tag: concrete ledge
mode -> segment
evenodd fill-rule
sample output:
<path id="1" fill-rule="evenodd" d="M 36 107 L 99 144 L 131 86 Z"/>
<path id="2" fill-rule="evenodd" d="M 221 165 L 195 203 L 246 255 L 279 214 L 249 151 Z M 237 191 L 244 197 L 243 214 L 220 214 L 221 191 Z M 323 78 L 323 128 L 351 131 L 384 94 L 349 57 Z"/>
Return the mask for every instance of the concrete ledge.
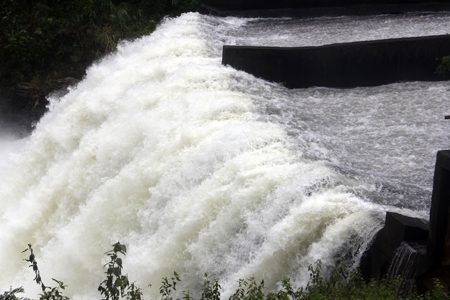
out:
<path id="1" fill-rule="evenodd" d="M 370 41 L 336 44 L 314 47 L 265 47 L 243 46 L 223 46 L 222 64 L 231 66 L 239 70 L 245 71 L 265 80 L 281 83 L 290 88 L 305 88 L 315 86 L 346 88 L 361 86 L 374 86 L 403 81 L 438 81 L 444 79 L 434 71 L 439 64 L 437 59 L 450 54 L 450 35 L 433 36 Z"/>
<path id="2" fill-rule="evenodd" d="M 435 268 L 445 266 L 450 266 L 450 220 L 449 216 L 450 212 L 450 150 L 444 150 L 438 151 L 435 168 L 433 188 L 432 201 L 430 215 L 430 231 L 428 241 L 428 245 L 427 254 L 429 267 Z"/>
<path id="3" fill-rule="evenodd" d="M 433 279 L 439 279 L 443 285 L 450 288 L 450 150 L 441 150 L 437 154 L 434 177 L 432 201 L 430 213 L 430 221 L 405 216 L 387 211 L 385 225 L 377 234 L 372 244 L 363 257 L 362 268 L 365 278 L 381 278 L 387 273 L 402 242 L 408 243 L 418 254 L 417 261 L 409 267 L 414 267 L 415 274 L 419 275 L 416 282 L 419 288 L 423 292 L 432 288 Z"/>
<path id="4" fill-rule="evenodd" d="M 375 278 L 379 279 L 386 275 L 397 250 L 401 243 L 405 242 L 425 245 L 428 237 L 428 221 L 421 219 L 409 217 L 397 213 L 387 212 L 386 215 L 385 226 L 377 234 L 367 254 L 370 256 L 370 261 L 367 266 L 370 270 L 365 270 L 366 274 L 366 278 Z M 420 274 L 425 270 L 426 261 L 425 255 L 420 259 L 420 263 L 417 267 Z"/>

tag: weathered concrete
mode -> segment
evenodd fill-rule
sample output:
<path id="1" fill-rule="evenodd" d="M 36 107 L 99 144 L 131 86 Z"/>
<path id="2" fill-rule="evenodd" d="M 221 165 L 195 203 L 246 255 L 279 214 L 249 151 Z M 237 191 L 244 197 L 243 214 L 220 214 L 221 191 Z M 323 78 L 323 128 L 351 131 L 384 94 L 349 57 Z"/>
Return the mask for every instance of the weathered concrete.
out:
<path id="1" fill-rule="evenodd" d="M 427 260 L 430 268 L 434 268 L 446 266 L 450 266 L 450 220 L 449 216 L 450 212 L 450 150 L 446 150 L 437 152 L 434 178 L 432 200 L 432 204 L 430 214 L 430 230 L 427 251 Z"/>
<path id="2" fill-rule="evenodd" d="M 397 213 L 387 212 L 384 228 L 379 231 L 372 245 L 368 254 L 370 257 L 370 271 L 365 273 L 371 278 L 381 278 L 386 274 L 397 249 L 403 241 L 406 242 L 418 244 L 425 244 L 428 237 L 428 221 L 426 220 L 408 217 Z M 425 271 L 425 257 L 422 258 L 419 267 L 421 272 Z"/>
<path id="3" fill-rule="evenodd" d="M 346 88 L 361 86 L 374 86 L 403 81 L 434 81 L 443 80 L 442 76 L 435 73 L 436 67 L 440 64 L 437 59 L 450 54 L 450 35 L 435 36 L 369 41 L 327 45 L 315 47 L 265 47 L 243 46 L 223 46 L 222 63 L 244 71 L 266 80 L 281 83 L 290 88 L 304 88 L 314 86 L 320 86 Z"/>
<path id="4" fill-rule="evenodd" d="M 437 153 L 434 177 L 432 200 L 430 215 L 430 227 L 427 246 L 426 257 L 426 271 L 417 278 L 416 285 L 419 292 L 434 289 L 436 279 L 443 287 L 445 292 L 450 291 L 450 150 L 445 150 Z"/>
<path id="5" fill-rule="evenodd" d="M 406 242 L 417 250 L 418 260 L 415 266 L 416 284 L 419 292 L 433 289 L 435 280 L 439 281 L 447 292 L 450 288 L 450 149 L 437 152 L 433 188 L 432 203 L 429 224 L 424 220 L 407 217 L 396 213 L 387 212 L 386 216 L 385 227 L 378 232 L 374 241 L 365 255 L 364 267 L 363 271 L 367 278 L 381 278 L 387 273 L 395 253 L 402 241 Z"/>
<path id="6" fill-rule="evenodd" d="M 228 16 L 253 17 L 313 17 L 326 16 L 359 15 L 392 14 L 424 11 L 429 12 L 446 11 L 450 11 L 450 3 L 445 0 L 435 0 L 431 1 L 421 0 L 402 0 L 382 1 L 368 0 L 364 1 L 344 0 L 339 1 L 325 0 L 308 0 L 302 1 L 288 0 L 280 1 L 264 0 L 260 1 L 256 0 L 204 0 L 202 5 L 206 10 L 219 15 Z"/>

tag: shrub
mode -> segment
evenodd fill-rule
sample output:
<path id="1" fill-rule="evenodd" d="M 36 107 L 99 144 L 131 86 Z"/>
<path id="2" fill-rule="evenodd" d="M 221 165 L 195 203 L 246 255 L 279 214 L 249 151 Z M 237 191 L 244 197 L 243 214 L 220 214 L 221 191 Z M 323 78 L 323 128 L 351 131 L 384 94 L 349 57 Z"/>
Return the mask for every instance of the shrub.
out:
<path id="1" fill-rule="evenodd" d="M 440 65 L 437 67 L 436 72 L 444 77 L 446 76 L 449 71 L 450 73 L 450 55 L 442 58 L 441 61 Z"/>
<path id="2" fill-rule="evenodd" d="M 196 10 L 200 4 L 200 0 L 130 0 L 126 1 L 114 0 L 5 0 L 0 3 L 0 55 L 0 84 L 11 87 L 20 81 L 30 81 L 37 76 L 49 79 L 68 76 L 79 77 L 83 76 L 85 68 L 98 58 L 116 49 L 118 41 L 122 39 L 132 39 L 152 32 L 155 28 L 157 23 L 166 15 L 176 15 L 182 12 Z"/>
<path id="3" fill-rule="evenodd" d="M 403 298 L 397 294 L 397 288 L 400 282 L 400 278 L 365 281 L 357 271 L 346 276 L 342 266 L 338 266 L 333 272 L 329 279 L 325 279 L 321 273 L 321 262 L 319 261 L 314 265 L 309 266 L 310 279 L 306 287 L 297 289 L 293 288 L 289 279 L 281 280 L 282 288 L 277 292 L 268 292 L 264 285 L 264 281 L 258 282 L 254 278 L 240 279 L 238 288 L 229 299 L 234 300 L 323 300 L 327 299 L 340 300 L 358 299 L 375 300 L 381 299 L 390 300 L 410 299 L 415 300 L 445 300 L 449 298 L 439 281 L 434 281 L 435 289 L 422 295 L 413 292 L 410 296 Z M 118 242 L 112 245 L 113 249 L 105 253 L 111 259 L 105 266 L 106 279 L 100 283 L 98 290 L 105 300 L 116 300 L 120 299 L 139 300 L 143 299 L 143 291 L 134 283 L 130 283 L 128 276 L 122 274 L 123 267 L 121 255 L 126 255 L 126 246 Z M 23 252 L 30 251 L 29 259 L 24 259 L 29 262 L 35 274 L 34 281 L 42 287 L 42 294 L 38 295 L 40 300 L 69 300 L 62 293 L 66 286 L 60 281 L 53 279 L 58 285 L 55 287 L 44 286 L 31 245 Z M 211 279 L 206 273 L 200 300 L 219 300 L 221 295 L 221 287 L 217 279 Z M 159 291 L 161 300 L 180 300 L 180 298 L 174 298 L 172 294 L 176 289 L 177 282 L 181 282 L 178 275 L 175 271 L 173 276 L 169 278 L 163 278 Z M 16 295 L 25 291 L 20 287 L 5 292 L 0 296 L 0 300 L 31 300 L 27 298 L 20 297 Z M 190 290 L 182 292 L 182 300 L 194 300 Z"/>

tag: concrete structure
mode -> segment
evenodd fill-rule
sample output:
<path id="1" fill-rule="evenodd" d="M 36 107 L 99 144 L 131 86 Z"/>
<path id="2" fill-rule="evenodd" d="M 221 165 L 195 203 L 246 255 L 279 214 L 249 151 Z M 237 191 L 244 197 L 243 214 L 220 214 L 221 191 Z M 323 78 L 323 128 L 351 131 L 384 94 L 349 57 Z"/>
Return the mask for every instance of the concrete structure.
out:
<path id="1" fill-rule="evenodd" d="M 417 253 L 417 259 L 412 267 L 417 275 L 415 282 L 419 292 L 433 289 L 435 280 L 438 280 L 447 293 L 450 289 L 450 150 L 444 150 L 437 153 L 433 187 L 432 203 L 429 223 L 425 220 L 408 217 L 395 213 L 388 212 L 386 216 L 385 227 L 379 231 L 372 245 L 366 254 L 363 271 L 367 278 L 381 278 L 386 275 L 396 253 L 401 243 L 405 242 L 412 246 Z"/>
<path id="2" fill-rule="evenodd" d="M 369 250 L 370 262 L 365 264 L 371 265 L 368 270 L 364 270 L 366 278 L 375 278 L 382 279 L 387 273 L 396 253 L 402 242 L 406 242 L 413 246 L 420 254 L 420 258 L 417 265 L 417 273 L 420 274 L 427 270 L 426 257 L 426 246 L 429 233 L 429 225 L 427 220 L 408 217 L 397 213 L 386 212 L 385 226 L 378 232 L 376 237 Z"/>
<path id="3" fill-rule="evenodd" d="M 435 169 L 431 209 L 430 214 L 430 231 L 428 240 L 427 255 L 427 260 L 429 268 L 434 268 L 446 266 L 450 266 L 450 181 L 450 150 L 438 151 Z"/>
<path id="4" fill-rule="evenodd" d="M 314 47 L 265 47 L 243 46 L 223 46 L 222 63 L 244 71 L 266 80 L 281 83 L 290 88 L 305 88 L 313 86 L 320 86 L 346 88 L 361 86 L 374 86 L 403 81 L 434 81 L 444 79 L 434 71 L 439 64 L 438 59 L 450 54 L 450 35 L 432 36 L 371 41 L 336 44 Z"/>

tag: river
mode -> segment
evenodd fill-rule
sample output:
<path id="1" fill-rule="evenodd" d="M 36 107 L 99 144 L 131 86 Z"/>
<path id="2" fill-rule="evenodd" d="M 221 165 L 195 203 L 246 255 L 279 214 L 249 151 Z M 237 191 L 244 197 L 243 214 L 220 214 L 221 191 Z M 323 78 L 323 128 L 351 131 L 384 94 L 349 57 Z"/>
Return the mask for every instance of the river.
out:
<path id="1" fill-rule="evenodd" d="M 376 87 L 337 89 L 320 87 L 290 90 L 221 64 L 222 45 L 306 46 L 365 40 L 450 33 L 450 14 L 411 14 L 387 16 L 296 19 L 257 19 L 219 18 L 191 13 L 163 21 L 154 33 L 132 42 L 123 42 L 117 52 L 92 65 L 83 80 L 63 97 L 50 97 L 50 109 L 37 125 L 32 135 L 24 140 L 2 142 L 0 177 L 0 288 L 24 286 L 28 296 L 35 296 L 39 291 L 22 253 L 29 243 L 33 245 L 44 282 L 49 286 L 53 277 L 67 284 L 66 294 L 78 300 L 99 297 L 97 287 L 104 277 L 105 252 L 117 241 L 127 245 L 128 253 L 124 261 L 124 272 L 143 287 L 152 284 L 144 293 L 155 298 L 162 278 L 178 272 L 182 280 L 178 290 L 189 289 L 196 294 L 201 287 L 204 273 L 220 279 L 224 299 L 234 291 L 240 278 L 264 279 L 267 288 L 276 289 L 281 278 L 290 277 L 295 288 L 305 285 L 309 278 L 307 267 L 320 259 L 325 275 L 340 261 L 350 270 L 357 267 L 362 254 L 383 222 L 386 211 L 396 211 L 407 215 L 428 218 L 436 151 L 449 148 L 449 124 L 443 117 L 450 112 L 448 82 L 405 82 Z"/>

